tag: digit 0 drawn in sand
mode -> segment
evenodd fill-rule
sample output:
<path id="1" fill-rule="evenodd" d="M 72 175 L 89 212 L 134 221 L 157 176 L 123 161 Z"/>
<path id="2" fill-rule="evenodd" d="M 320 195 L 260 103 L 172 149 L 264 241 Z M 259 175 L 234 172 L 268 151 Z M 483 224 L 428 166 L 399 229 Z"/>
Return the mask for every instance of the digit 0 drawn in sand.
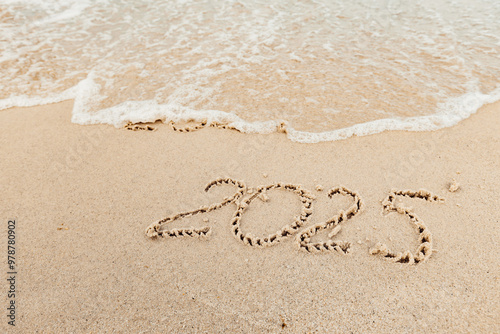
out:
<path id="1" fill-rule="evenodd" d="M 369 253 L 373 255 L 380 255 L 395 262 L 413 264 L 424 262 L 430 257 L 433 251 L 432 246 L 432 234 L 420 218 L 414 213 L 413 213 L 411 208 L 395 204 L 394 202 L 397 196 L 423 199 L 429 202 L 444 202 L 444 199 L 426 190 L 413 191 L 409 190 L 397 191 L 399 190 L 392 190 L 386 199 L 382 203 L 384 211 L 389 213 L 391 212 L 395 212 L 406 215 L 417 228 L 419 232 L 419 240 L 420 244 L 417 249 L 415 256 L 409 251 L 394 253 L 385 244 L 379 243 L 369 250 Z"/>
<path id="2" fill-rule="evenodd" d="M 349 254 L 351 247 L 351 243 L 337 240 L 330 240 L 323 242 L 314 243 L 310 241 L 313 236 L 322 230 L 333 228 L 332 232 L 328 235 L 330 239 L 339 233 L 341 228 L 340 223 L 344 222 L 358 214 L 364 206 L 364 204 L 358 193 L 350 190 L 343 186 L 339 186 L 331 189 L 328 193 L 328 197 L 331 198 L 335 195 L 339 194 L 351 196 L 354 200 L 354 204 L 349 207 L 347 211 L 341 210 L 334 216 L 326 222 L 316 224 L 308 228 L 304 229 L 301 233 L 297 235 L 297 242 L 299 249 L 312 253 L 328 251 L 336 251 L 342 254 Z"/>
<path id="3" fill-rule="evenodd" d="M 312 214 L 312 202 L 315 198 L 313 194 L 299 185 L 290 184 L 277 183 L 265 186 L 259 186 L 251 196 L 243 200 L 239 203 L 231 221 L 232 231 L 237 240 L 241 241 L 246 245 L 258 247 L 267 247 L 275 245 L 285 238 L 295 234 L 300 227 L 306 224 L 309 218 Z M 271 189 L 281 189 L 291 191 L 295 193 L 299 196 L 302 203 L 302 209 L 299 216 L 295 216 L 292 224 L 286 225 L 280 230 L 275 233 L 262 238 L 253 236 L 251 233 L 246 233 L 242 232 L 241 223 L 241 219 L 243 214 L 253 200 L 258 197 L 265 198 L 265 193 Z"/>
<path id="4" fill-rule="evenodd" d="M 215 203 L 209 206 L 203 206 L 197 209 L 191 211 L 179 213 L 175 215 L 167 217 L 151 224 L 146 230 L 146 235 L 151 238 L 160 237 L 207 237 L 211 232 L 211 228 L 207 226 L 200 228 L 186 228 L 167 230 L 162 230 L 162 225 L 170 223 L 176 220 L 202 213 L 210 212 L 236 201 L 242 197 L 246 191 L 246 186 L 244 182 L 228 178 L 218 178 L 207 185 L 204 189 L 206 193 L 210 188 L 224 184 L 231 184 L 237 187 L 238 189 L 231 197 L 224 197 L 223 201 L 219 203 Z"/>

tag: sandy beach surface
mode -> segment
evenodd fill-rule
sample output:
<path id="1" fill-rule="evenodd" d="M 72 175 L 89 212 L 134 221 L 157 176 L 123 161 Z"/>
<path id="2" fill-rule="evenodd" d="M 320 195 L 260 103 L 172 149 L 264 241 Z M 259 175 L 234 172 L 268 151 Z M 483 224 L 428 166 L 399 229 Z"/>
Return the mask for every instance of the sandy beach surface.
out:
<path id="1" fill-rule="evenodd" d="M 70 123 L 72 100 L 58 104 L 0 111 L 0 185 L 2 270 L 7 277 L 7 221 L 16 219 L 16 328 L 7 325 L 8 281 L 2 278 L 2 332 L 37 333 L 201 333 L 391 333 L 494 333 L 500 331 L 500 213 L 500 103 L 489 105 L 454 127 L 432 132 L 390 132 L 319 144 L 292 143 L 284 134 L 256 135 L 212 128 L 186 133 L 175 132 L 166 124 L 151 124 L 157 131 L 131 131 L 103 125 L 81 126 Z M 299 249 L 295 234 L 270 247 L 262 248 L 246 244 L 234 236 L 231 223 L 237 205 L 233 202 L 220 209 L 164 224 L 164 229 L 211 226 L 208 238 L 176 237 L 149 239 L 144 232 L 155 220 L 219 202 L 237 191 L 233 185 L 216 186 L 204 193 L 205 185 L 220 176 L 243 181 L 252 193 L 257 186 L 279 182 L 301 185 L 316 197 L 306 227 L 326 221 L 352 204 L 350 196 L 327 196 L 329 189 L 341 185 L 359 194 L 364 204 L 359 214 L 342 221 L 336 239 L 351 244 L 349 255 L 333 250 L 314 253 Z M 294 192 L 284 189 L 268 190 L 266 198 L 254 198 L 240 218 L 241 231 L 262 237 L 293 223 L 303 204 Z M 412 209 L 432 235 L 432 255 L 422 264 L 397 263 L 368 251 L 380 241 L 394 252 L 416 251 L 419 246 L 419 231 L 406 214 L 383 212 L 383 202 L 391 190 L 425 190 L 445 198 L 444 202 L 397 196 L 393 205 Z M 329 229 L 314 236 L 312 241 L 327 241 Z"/>

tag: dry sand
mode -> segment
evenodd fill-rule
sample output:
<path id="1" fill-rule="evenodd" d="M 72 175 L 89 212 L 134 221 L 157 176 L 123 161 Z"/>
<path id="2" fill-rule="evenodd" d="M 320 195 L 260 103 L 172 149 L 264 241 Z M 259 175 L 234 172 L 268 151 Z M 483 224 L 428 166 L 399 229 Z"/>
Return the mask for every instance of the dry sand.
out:
<path id="1" fill-rule="evenodd" d="M 131 131 L 104 126 L 81 126 L 70 123 L 72 101 L 33 108 L 12 109 L 0 112 L 0 202 L 2 223 L 0 244 L 6 264 L 7 218 L 17 218 L 18 292 L 16 330 L 23 333 L 171 332 L 292 333 L 403 333 L 460 332 L 487 333 L 500 332 L 500 227 L 500 103 L 483 107 L 478 113 L 454 127 L 434 132 L 391 132 L 341 141 L 309 145 L 290 142 L 283 134 L 253 135 L 211 128 L 181 134 L 162 124 L 153 124 L 157 131 Z M 360 213 L 342 222 L 332 237 L 352 244 L 348 256 L 335 251 L 314 254 L 299 250 L 294 235 L 269 248 L 250 247 L 234 237 L 230 221 L 236 209 L 234 202 L 209 213 L 175 221 L 164 228 L 211 227 L 213 232 L 204 240 L 189 237 L 151 240 L 144 233 L 150 223 L 173 214 L 218 202 L 237 191 L 232 185 L 218 186 L 205 193 L 204 186 L 215 178 L 227 176 L 244 181 L 249 188 L 280 182 L 300 184 L 317 197 L 307 226 L 327 221 L 340 210 L 352 206 L 352 197 L 337 195 L 328 200 L 328 190 L 340 184 L 358 193 L 365 204 Z M 444 203 L 407 198 L 395 198 L 395 207 L 411 207 L 432 234 L 434 252 L 424 264 L 394 263 L 368 251 L 380 241 L 395 252 L 418 249 L 418 230 L 405 214 L 384 213 L 382 202 L 392 190 L 425 189 L 446 199 Z M 289 190 L 269 189 L 264 200 L 254 199 L 240 218 L 241 230 L 262 237 L 292 223 L 303 207 L 298 196 Z M 2 278 L 2 330 L 14 331 L 7 323 L 7 282 Z M 313 237 L 314 241 L 327 240 L 330 229 Z"/>

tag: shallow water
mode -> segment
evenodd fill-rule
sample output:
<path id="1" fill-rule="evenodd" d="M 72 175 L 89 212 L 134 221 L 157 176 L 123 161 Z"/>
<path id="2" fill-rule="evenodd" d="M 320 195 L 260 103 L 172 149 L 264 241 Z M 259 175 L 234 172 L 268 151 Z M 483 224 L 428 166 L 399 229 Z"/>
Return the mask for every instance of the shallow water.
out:
<path id="1" fill-rule="evenodd" d="M 244 132 L 272 132 L 281 121 L 287 122 L 288 135 L 293 141 L 311 142 L 340 139 L 354 134 L 362 135 L 390 129 L 430 130 L 453 125 L 476 111 L 482 104 L 500 100 L 500 2 L 494 0 L 350 1 L 312 0 L 288 1 L 142 1 L 96 0 L 53 1 L 3 0 L 0 5 L 0 109 L 16 106 L 34 105 L 76 98 L 72 121 L 83 124 L 106 123 L 121 126 L 127 121 L 206 119 L 229 122 Z"/>

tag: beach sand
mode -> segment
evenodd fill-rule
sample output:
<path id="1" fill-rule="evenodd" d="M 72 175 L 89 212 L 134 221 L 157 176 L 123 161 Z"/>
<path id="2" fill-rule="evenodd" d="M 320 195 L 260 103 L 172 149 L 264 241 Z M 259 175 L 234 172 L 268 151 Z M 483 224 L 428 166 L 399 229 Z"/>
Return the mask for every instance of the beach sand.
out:
<path id="1" fill-rule="evenodd" d="M 15 329 L 7 325 L 7 281 L 2 279 L 2 332 L 45 333 L 165 332 L 296 333 L 491 333 L 500 331 L 500 261 L 498 256 L 500 235 L 500 103 L 489 105 L 454 127 L 432 132 L 389 132 L 328 143 L 306 144 L 290 142 L 282 132 L 268 135 L 244 134 L 231 130 L 208 128 L 190 133 L 175 132 L 167 124 L 151 124 L 157 131 L 130 131 L 105 125 L 83 126 L 70 123 L 72 102 L 0 111 L 0 198 L 2 229 L 0 240 L 6 274 L 7 220 L 16 218 L 17 285 Z M 235 186 L 218 186 L 204 193 L 205 185 L 220 176 L 244 181 L 249 188 L 280 182 L 300 184 L 316 196 L 308 225 L 324 222 L 353 203 L 349 197 L 338 195 L 328 199 L 328 190 L 340 184 L 358 193 L 365 205 L 360 213 L 338 225 L 343 229 L 333 238 L 352 243 L 351 253 L 300 251 L 294 235 L 267 249 L 246 245 L 234 237 L 230 222 L 237 205 L 231 203 L 218 210 L 166 224 L 165 228 L 210 226 L 213 232 L 205 239 L 187 237 L 151 239 L 144 234 L 149 224 L 170 215 L 219 202 L 236 191 Z M 402 199 L 425 224 L 432 235 L 434 252 L 424 264 L 396 263 L 368 252 L 379 241 L 394 251 L 417 250 L 419 233 L 406 214 L 383 212 L 382 202 L 392 189 L 427 190 L 446 199 L 443 203 L 409 198 Z M 277 188 L 268 192 L 269 201 L 253 200 L 241 217 L 241 230 L 260 236 L 275 232 L 299 215 L 302 205 L 297 194 Z M 327 240 L 329 230 L 312 239 Z"/>

